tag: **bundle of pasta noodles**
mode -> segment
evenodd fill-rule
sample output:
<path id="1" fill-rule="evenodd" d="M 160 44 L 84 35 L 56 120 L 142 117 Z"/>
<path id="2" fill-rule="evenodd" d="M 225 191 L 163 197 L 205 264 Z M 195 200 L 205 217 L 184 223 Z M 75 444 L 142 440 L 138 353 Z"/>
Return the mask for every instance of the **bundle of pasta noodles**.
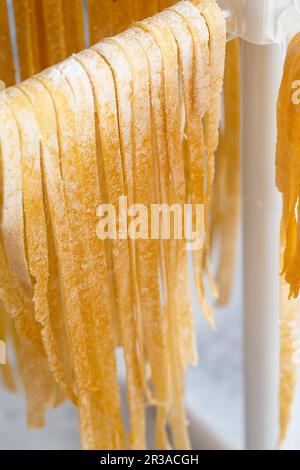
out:
<path id="1" fill-rule="evenodd" d="M 295 81 L 299 78 L 300 62 L 300 34 L 297 34 L 290 43 L 287 51 L 282 80 L 278 98 L 277 111 L 277 126 L 278 130 L 276 164 L 276 181 L 278 189 L 282 193 L 283 205 L 281 225 L 281 245 L 280 252 L 282 269 L 281 274 L 281 355 L 280 388 L 280 432 L 278 446 L 282 443 L 286 435 L 296 387 L 296 379 L 297 353 L 299 333 L 298 328 L 298 306 L 295 299 L 298 297 L 300 284 L 300 254 L 299 221 L 299 183 L 300 179 L 299 164 L 299 102 L 292 99 L 295 91 Z"/>
<path id="2" fill-rule="evenodd" d="M 147 446 L 145 408 L 150 405 L 156 409 L 155 442 L 158 449 L 190 448 L 184 404 L 184 376 L 188 365 L 197 362 L 185 237 L 172 226 L 169 238 L 165 237 L 162 228 L 153 238 L 149 224 L 141 237 L 99 235 L 98 218 L 107 207 L 115 207 L 116 220 L 120 219 L 119 200 L 126 195 L 129 207 L 146 208 L 149 215 L 154 204 L 183 209 L 188 202 L 200 206 L 200 219 L 193 214 L 191 226 L 200 240 L 193 254 L 197 292 L 206 317 L 213 324 L 212 313 L 207 303 L 203 280 L 206 273 L 210 277 L 209 268 L 211 199 L 214 174 L 214 154 L 217 147 L 226 41 L 225 22 L 215 0 L 181 1 L 149 19 L 137 22 L 125 32 L 105 40 L 0 94 L 0 142 L 2 174 L 0 268 L 0 299 L 5 311 L 13 321 L 17 333 L 20 362 L 28 403 L 28 421 L 31 426 L 43 426 L 44 410 L 68 398 L 78 407 L 83 449 L 142 449 Z M 122 349 L 125 363 L 130 427 L 127 437 L 122 420 L 116 351 L 117 347 Z M 122 226 L 128 234 L 131 224 L 127 216 Z M 60 55 L 49 46 L 56 59 Z"/>

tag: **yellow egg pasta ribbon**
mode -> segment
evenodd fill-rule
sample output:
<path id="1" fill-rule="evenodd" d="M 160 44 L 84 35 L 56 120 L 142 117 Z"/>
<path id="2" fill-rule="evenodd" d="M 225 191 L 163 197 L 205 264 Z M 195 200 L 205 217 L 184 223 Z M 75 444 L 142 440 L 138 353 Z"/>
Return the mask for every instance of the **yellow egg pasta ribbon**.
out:
<path id="1" fill-rule="evenodd" d="M 0 64 L 0 81 L 3 81 L 5 87 L 12 86 L 15 82 L 15 75 L 13 55 L 11 40 L 10 35 L 9 16 L 8 18 L 7 1 L 5 0 L 0 0 Z"/>
<path id="2" fill-rule="evenodd" d="M 64 17 L 64 10 L 62 0 L 43 0 L 43 11 L 45 38 L 45 43 L 47 58 L 47 67 L 56 64 L 64 59 L 67 55 L 67 42 L 65 34 Z M 75 35 L 75 31 L 71 34 Z"/>
<path id="3" fill-rule="evenodd" d="M 220 142 L 216 157 L 216 173 L 214 187 L 211 224 L 212 240 L 218 242 L 219 246 L 216 280 L 218 291 L 218 305 L 224 305 L 228 303 L 233 280 L 237 246 L 238 227 L 240 208 L 240 55 L 240 48 L 239 39 L 229 41 L 226 47 L 226 57 L 224 83 L 224 123 L 220 130 Z"/>
<path id="4" fill-rule="evenodd" d="M 84 49 L 85 43 L 84 21 L 83 10 L 83 4 L 82 0 L 62 0 L 63 19 L 65 39 L 66 55 L 67 56 L 77 53 Z"/>
<path id="5" fill-rule="evenodd" d="M 0 299 L 0 340 L 5 343 L 6 353 L 6 364 L 1 364 L 0 371 L 0 377 L 2 377 L 2 381 L 5 387 L 12 392 L 16 392 L 16 381 L 14 376 L 13 371 L 9 362 L 7 351 L 7 347 L 9 342 L 12 338 L 13 323 L 6 310 L 2 301 Z"/>
<path id="6" fill-rule="evenodd" d="M 291 410 L 296 388 L 296 355 L 299 338 L 299 332 L 297 328 L 298 310 L 298 302 L 294 301 L 298 297 L 300 284 L 299 267 L 300 251 L 299 222 L 299 194 L 300 168 L 298 155 L 299 147 L 300 118 L 299 103 L 294 100 L 295 81 L 299 78 L 300 62 L 300 34 L 296 34 L 288 46 L 277 104 L 277 138 L 276 161 L 276 183 L 279 190 L 282 194 L 283 205 L 281 223 L 280 257 L 282 270 L 281 275 L 281 309 L 280 332 L 281 341 L 280 368 L 280 430 L 278 442 L 278 447 L 283 443 L 287 433 Z"/>
<path id="7" fill-rule="evenodd" d="M 98 42 L 105 37 L 113 36 L 113 26 L 111 6 L 112 0 L 88 0 L 88 7 L 89 29 L 89 41 L 91 46 Z"/>
<path id="8" fill-rule="evenodd" d="M 37 55 L 37 48 L 34 44 L 36 37 L 34 39 L 34 21 L 35 23 L 33 4 L 33 0 L 13 0 L 14 17 L 16 32 L 17 46 L 20 69 L 20 76 L 23 81 L 36 73 L 40 71 L 39 57 Z"/>

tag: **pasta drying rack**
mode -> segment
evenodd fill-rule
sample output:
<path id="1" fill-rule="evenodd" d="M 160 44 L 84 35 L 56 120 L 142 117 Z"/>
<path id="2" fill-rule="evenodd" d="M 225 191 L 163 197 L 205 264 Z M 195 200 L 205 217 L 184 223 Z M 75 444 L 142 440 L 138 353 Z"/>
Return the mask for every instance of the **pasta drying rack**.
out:
<path id="1" fill-rule="evenodd" d="M 286 47 L 293 35 L 300 31 L 300 0 L 219 0 L 219 4 L 223 11 L 227 24 L 228 40 L 240 36 L 242 45 L 242 153 L 243 238 L 244 282 L 243 292 L 244 306 L 244 323 L 246 440 L 246 449 L 273 449 L 276 443 L 278 427 L 279 333 L 279 234 L 281 207 L 281 197 L 275 186 L 276 110 L 276 104 Z M 300 386 L 298 392 L 293 411 L 293 417 L 286 443 L 284 448 L 295 449 L 300 448 Z M 210 448 L 220 448 L 220 441 L 214 441 L 212 436 Z"/>

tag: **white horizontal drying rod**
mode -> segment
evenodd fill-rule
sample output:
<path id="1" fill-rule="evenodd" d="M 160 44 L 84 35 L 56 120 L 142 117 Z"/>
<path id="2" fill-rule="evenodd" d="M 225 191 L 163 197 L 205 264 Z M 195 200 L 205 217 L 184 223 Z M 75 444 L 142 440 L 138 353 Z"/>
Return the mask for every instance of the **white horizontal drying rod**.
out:
<path id="1" fill-rule="evenodd" d="M 271 449 L 275 446 L 278 432 L 279 324 L 279 230 L 281 207 L 280 197 L 275 185 L 276 109 L 276 102 L 282 72 L 284 53 L 288 43 L 295 33 L 300 31 L 300 0 L 219 0 L 227 22 L 228 40 L 239 36 L 242 40 L 242 133 L 242 170 L 243 218 L 244 307 L 245 357 L 246 449 Z M 300 425 L 296 427 L 292 424 L 285 448 L 300 448 Z M 300 421 L 300 405 L 296 403 L 298 410 L 294 410 L 295 421 Z"/>

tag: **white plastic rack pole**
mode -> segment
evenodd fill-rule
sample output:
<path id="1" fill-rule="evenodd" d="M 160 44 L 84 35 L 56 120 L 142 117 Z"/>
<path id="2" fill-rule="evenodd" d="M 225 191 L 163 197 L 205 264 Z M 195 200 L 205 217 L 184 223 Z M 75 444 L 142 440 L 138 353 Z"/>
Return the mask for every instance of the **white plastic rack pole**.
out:
<path id="1" fill-rule="evenodd" d="M 280 196 L 275 186 L 276 110 L 277 96 L 282 73 L 284 55 L 283 50 L 294 33 L 300 30 L 299 0 L 219 0 L 220 5 L 223 10 L 229 28 L 228 39 L 238 36 L 242 38 L 242 97 L 243 134 L 242 165 L 243 219 L 244 307 L 246 438 L 246 449 L 274 449 L 278 434 L 279 330 L 279 231 L 281 208 Z M 300 442 L 300 425 L 297 430 L 291 431 L 287 448 Z"/>
<path id="2" fill-rule="evenodd" d="M 246 435 L 246 449 L 273 449 L 276 443 L 278 428 L 279 311 L 279 229 L 281 208 L 279 194 L 275 187 L 276 102 L 278 89 L 282 71 L 281 51 L 278 45 L 260 46 L 243 41 L 242 46 L 243 143 L 242 158 L 243 220 L 244 321 L 245 363 Z"/>

